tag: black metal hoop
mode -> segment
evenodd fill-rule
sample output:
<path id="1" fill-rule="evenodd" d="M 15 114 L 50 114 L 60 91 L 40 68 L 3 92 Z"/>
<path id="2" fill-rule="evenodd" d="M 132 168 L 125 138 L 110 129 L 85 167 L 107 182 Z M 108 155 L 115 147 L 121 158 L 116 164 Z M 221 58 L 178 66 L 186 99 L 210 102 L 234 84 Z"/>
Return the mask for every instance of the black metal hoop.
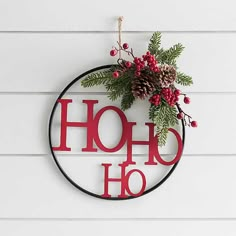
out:
<path id="1" fill-rule="evenodd" d="M 48 131 L 49 143 L 51 153 L 56 164 L 60 171 L 67 180 L 75 187 L 81 191 L 91 196 L 102 199 L 107 200 L 125 200 L 137 198 L 147 194 L 154 190 L 164 183 L 170 176 L 178 165 L 179 161 L 173 165 L 173 166 L 165 176 L 155 185 L 147 190 L 141 195 L 136 197 L 132 196 L 130 196 L 126 198 L 121 198 L 115 197 L 105 198 L 99 195 L 89 191 L 83 188 L 73 181 L 66 173 L 60 164 L 54 152 L 52 147 L 51 132 L 52 123 L 55 111 L 58 104 L 57 100 L 63 97 L 63 96 L 71 86 L 84 77 L 91 73 L 101 70 L 105 69 L 109 69 L 109 68 L 114 65 L 104 65 L 92 69 L 80 75 L 68 84 L 60 94 L 55 103 L 52 110 L 51 114 L 50 114 Z M 181 155 L 182 155 L 184 147 L 185 139 L 185 128 L 183 120 L 182 121 L 182 142 L 183 146 Z M 180 109 L 177 105 L 177 108 L 180 112 Z"/>

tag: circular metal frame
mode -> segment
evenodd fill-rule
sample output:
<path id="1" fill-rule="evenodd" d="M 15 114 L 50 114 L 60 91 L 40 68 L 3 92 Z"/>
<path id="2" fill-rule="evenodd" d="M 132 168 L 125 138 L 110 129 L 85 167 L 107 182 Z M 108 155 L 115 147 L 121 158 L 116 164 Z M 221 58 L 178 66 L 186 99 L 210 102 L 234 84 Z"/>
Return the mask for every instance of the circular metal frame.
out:
<path id="1" fill-rule="evenodd" d="M 157 184 L 145 191 L 144 191 L 142 195 L 136 197 L 132 196 L 130 196 L 126 198 L 121 198 L 115 197 L 105 198 L 99 195 L 89 191 L 83 188 L 76 183 L 69 177 L 60 164 L 53 150 L 52 146 L 51 135 L 52 137 L 51 131 L 54 114 L 58 104 L 57 100 L 63 97 L 63 96 L 71 86 L 84 77 L 91 73 L 101 70 L 105 69 L 109 69 L 109 68 L 114 65 L 102 65 L 104 66 L 97 67 L 90 70 L 80 75 L 68 84 L 60 94 L 55 103 L 52 110 L 51 115 L 50 113 L 48 132 L 49 142 L 51 153 L 56 164 L 60 171 L 67 180 L 75 187 L 81 191 L 91 196 L 102 199 L 109 200 L 125 200 L 137 198 L 147 194 L 156 189 L 166 181 L 170 176 L 178 165 L 179 161 L 173 165 L 173 166 L 169 171 Z M 183 147 L 181 155 L 182 155 L 184 147 L 185 137 L 185 128 L 183 120 L 182 121 L 182 141 Z M 178 110 L 180 110 L 181 109 L 177 106 Z"/>

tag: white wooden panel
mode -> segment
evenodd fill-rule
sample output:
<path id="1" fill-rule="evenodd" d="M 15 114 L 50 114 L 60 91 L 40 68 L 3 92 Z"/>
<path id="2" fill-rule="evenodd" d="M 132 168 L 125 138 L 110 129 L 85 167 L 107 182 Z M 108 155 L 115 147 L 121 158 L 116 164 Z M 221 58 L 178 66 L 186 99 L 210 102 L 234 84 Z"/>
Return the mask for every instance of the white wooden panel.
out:
<path id="1" fill-rule="evenodd" d="M 116 59 L 110 57 L 109 52 L 112 46 L 116 45 L 117 35 L 113 33 L 103 34 L 97 33 L 61 34 L 26 34 L 0 34 L 0 62 L 1 66 L 0 75 L 0 91 L 5 92 L 60 92 L 69 82 L 82 73 L 92 68 L 102 65 L 115 63 Z M 234 53 L 236 50 L 236 33 L 208 33 L 204 34 L 200 33 L 163 33 L 163 46 L 167 48 L 175 43 L 182 42 L 186 47 L 184 52 L 179 59 L 179 66 L 181 70 L 193 77 L 194 85 L 189 88 L 184 88 L 184 91 L 201 92 L 236 92 L 236 82 L 234 74 L 235 63 Z M 123 40 L 128 42 L 133 48 L 137 56 L 141 56 L 146 50 L 151 33 L 124 33 Z"/>
<path id="2" fill-rule="evenodd" d="M 236 163 L 236 158 L 232 156 L 218 156 L 214 157 L 200 156 L 193 157 L 185 156 L 183 158 L 170 178 L 158 189 L 146 195 L 134 200 L 120 201 L 111 201 L 96 199 L 82 193 L 69 184 L 67 180 L 58 171 L 50 156 L 0 156 L 0 184 L 1 188 L 0 203 L 0 218 L 61 218 L 65 219 L 80 218 L 104 218 L 108 219 L 115 218 L 139 218 L 143 219 L 158 218 L 236 218 L 236 204 L 235 202 L 236 194 L 234 181 L 236 177 L 235 167 Z"/>
<path id="3" fill-rule="evenodd" d="M 179 0 L 178 2 L 170 0 L 162 1 L 150 0 L 143 2 L 136 2 L 121 0 L 117 3 L 111 2 L 105 0 L 97 1 L 88 0 L 90 1 L 62 0 L 40 0 L 23 0 L 19 1 L 13 0 L 2 0 L 0 3 L 0 30 L 31 31 L 41 30 L 52 31 L 79 31 L 104 31 L 117 29 L 117 17 L 121 15 L 125 17 L 124 29 L 137 31 L 146 30 L 181 30 L 235 30 L 235 0 L 218 1 L 208 0 L 191 1 L 185 0 Z"/>
<path id="4" fill-rule="evenodd" d="M 58 96 L 54 95 L 0 95 L 0 102 L 1 111 L 0 122 L 0 141 L 1 145 L 0 154 L 49 154 L 47 130 L 49 117 L 53 105 Z M 199 127 L 195 129 L 186 127 L 186 143 L 184 153 L 189 154 L 236 154 L 235 142 L 236 138 L 234 123 L 236 118 L 236 114 L 232 112 L 236 98 L 235 94 L 222 95 L 212 94 L 195 94 L 191 96 L 192 104 L 182 106 L 185 111 L 193 116 L 199 123 Z M 106 95 L 100 95 L 96 97 L 93 95 L 83 95 L 83 97 L 93 99 L 101 97 L 105 100 Z M 130 119 L 135 121 L 135 116 L 139 115 L 137 110 L 130 115 Z"/>
<path id="5" fill-rule="evenodd" d="M 113 236 L 128 235 L 134 235 L 138 236 L 149 235 L 176 236 L 182 235 L 183 236 L 190 236 L 209 235 L 220 236 L 224 235 L 231 236 L 235 236 L 236 228 L 235 221 L 215 220 L 198 221 L 186 220 L 182 221 L 176 220 L 165 221 L 151 220 L 150 221 L 144 220 L 112 221 L 108 220 L 102 221 L 90 221 L 86 220 L 80 221 L 71 221 L 65 220 L 61 221 L 39 221 L 41 220 L 33 221 L 13 221 L 5 220 L 0 222 L 0 231 L 4 232 L 4 236 L 28 236 L 35 235 L 33 236 L 52 235 L 63 236 L 68 235 L 72 236 L 83 235 L 102 235 L 107 236 L 112 234 Z"/>

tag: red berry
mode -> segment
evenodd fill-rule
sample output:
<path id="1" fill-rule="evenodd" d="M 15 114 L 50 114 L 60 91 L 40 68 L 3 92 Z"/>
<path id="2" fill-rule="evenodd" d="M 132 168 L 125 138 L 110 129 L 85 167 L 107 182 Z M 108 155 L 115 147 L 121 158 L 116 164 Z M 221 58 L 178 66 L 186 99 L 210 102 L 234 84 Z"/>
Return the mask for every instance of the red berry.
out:
<path id="1" fill-rule="evenodd" d="M 161 101 L 161 96 L 158 94 L 156 94 L 152 96 L 149 100 L 149 102 L 156 106 L 159 106 Z"/>
<path id="2" fill-rule="evenodd" d="M 119 73 L 120 72 L 116 71 L 114 72 L 113 73 L 113 78 L 118 78 L 119 77 Z"/>
<path id="3" fill-rule="evenodd" d="M 154 71 L 157 73 L 161 72 L 159 71 L 161 70 L 157 67 L 155 67 Z"/>
<path id="4" fill-rule="evenodd" d="M 184 103 L 186 104 L 190 104 L 190 98 L 188 97 L 184 97 Z"/>
<path id="5" fill-rule="evenodd" d="M 182 93 L 181 92 L 179 89 L 176 89 L 174 92 L 175 95 L 178 96 Z"/>
<path id="6" fill-rule="evenodd" d="M 123 47 L 125 50 L 129 48 L 129 47 L 128 43 L 124 43 L 123 46 Z"/>
<path id="7" fill-rule="evenodd" d="M 141 68 L 138 64 L 136 67 L 137 72 L 138 70 L 139 72 Z"/>
<path id="8" fill-rule="evenodd" d="M 115 56 L 117 54 L 117 50 L 115 49 L 114 49 L 110 51 L 110 55 L 113 56 Z"/>
<path id="9" fill-rule="evenodd" d="M 155 58 L 151 57 L 149 58 L 149 62 L 153 63 L 154 59 Z"/>
<path id="10" fill-rule="evenodd" d="M 150 55 L 150 52 L 148 51 L 147 50 L 146 55 Z"/>
<path id="11" fill-rule="evenodd" d="M 129 68 L 132 66 L 132 63 L 128 61 L 126 61 L 125 64 L 126 67 Z"/>
<path id="12" fill-rule="evenodd" d="M 139 61 L 137 57 L 135 57 L 133 61 L 135 64 L 139 64 Z"/>
<path id="13" fill-rule="evenodd" d="M 192 121 L 191 124 L 192 127 L 196 128 L 198 126 L 197 121 Z"/>
<path id="14" fill-rule="evenodd" d="M 184 113 L 183 112 L 179 112 L 177 115 L 178 120 L 179 119 L 183 119 L 184 117 Z"/>
<path id="15" fill-rule="evenodd" d="M 135 74 L 136 76 L 140 76 L 141 75 L 140 71 L 136 71 Z"/>

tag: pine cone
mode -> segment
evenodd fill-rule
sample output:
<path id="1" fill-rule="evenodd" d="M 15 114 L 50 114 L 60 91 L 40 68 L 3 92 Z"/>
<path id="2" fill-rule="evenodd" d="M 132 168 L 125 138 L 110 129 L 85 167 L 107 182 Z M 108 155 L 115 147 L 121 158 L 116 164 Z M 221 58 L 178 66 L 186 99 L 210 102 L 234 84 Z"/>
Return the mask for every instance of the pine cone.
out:
<path id="1" fill-rule="evenodd" d="M 161 65 L 160 67 L 159 65 L 158 81 L 159 79 L 158 83 L 161 88 L 169 87 L 169 86 L 173 84 L 176 78 L 176 70 L 173 66 L 169 65 Z"/>
<path id="2" fill-rule="evenodd" d="M 142 76 L 133 79 L 132 84 L 132 92 L 133 96 L 137 98 L 144 99 L 147 97 L 154 91 L 156 83 L 155 82 L 153 78 L 148 76 L 140 75 Z"/>

